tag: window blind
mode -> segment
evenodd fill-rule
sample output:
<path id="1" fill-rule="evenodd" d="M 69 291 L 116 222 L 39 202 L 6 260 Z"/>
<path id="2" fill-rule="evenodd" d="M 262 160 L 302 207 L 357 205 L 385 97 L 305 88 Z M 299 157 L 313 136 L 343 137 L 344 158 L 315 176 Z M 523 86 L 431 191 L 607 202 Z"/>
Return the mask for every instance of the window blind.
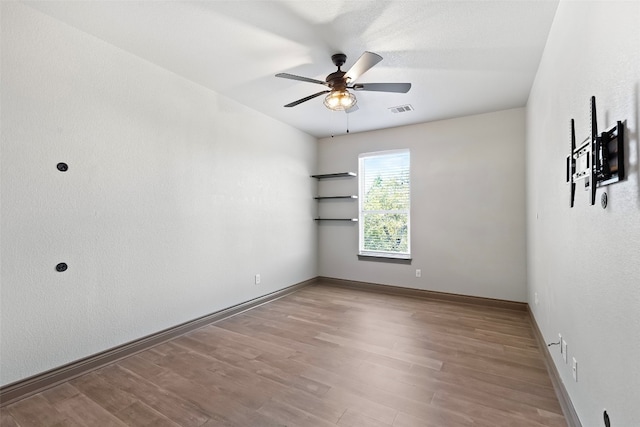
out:
<path id="1" fill-rule="evenodd" d="M 393 151 L 361 154 L 359 158 L 360 202 L 359 222 L 360 226 L 360 254 L 398 257 L 403 255 L 408 257 L 410 250 L 410 150 L 395 150 Z"/>

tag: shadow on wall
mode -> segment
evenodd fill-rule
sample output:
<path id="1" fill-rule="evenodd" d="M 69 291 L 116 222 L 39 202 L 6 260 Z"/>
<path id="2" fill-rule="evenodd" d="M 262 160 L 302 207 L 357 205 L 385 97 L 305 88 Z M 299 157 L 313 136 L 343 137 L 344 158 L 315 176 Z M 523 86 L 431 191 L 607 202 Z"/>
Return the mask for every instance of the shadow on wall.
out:
<path id="1" fill-rule="evenodd" d="M 640 208 L 640 129 L 640 83 L 636 83 L 634 92 L 635 102 L 634 104 L 635 108 L 635 131 L 633 134 L 629 133 L 629 144 L 627 145 L 630 149 L 631 142 L 634 138 L 636 142 L 636 161 L 634 169 L 628 169 L 630 173 L 635 171 L 638 187 L 638 204 Z M 630 157 L 629 160 L 630 163 Z"/>

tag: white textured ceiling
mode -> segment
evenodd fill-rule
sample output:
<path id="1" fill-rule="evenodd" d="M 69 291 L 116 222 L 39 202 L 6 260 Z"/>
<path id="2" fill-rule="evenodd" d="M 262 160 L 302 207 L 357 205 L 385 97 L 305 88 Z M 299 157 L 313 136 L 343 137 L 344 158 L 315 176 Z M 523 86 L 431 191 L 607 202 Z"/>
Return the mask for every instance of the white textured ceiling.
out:
<path id="1" fill-rule="evenodd" d="M 317 137 L 346 133 L 347 125 L 352 133 L 525 106 L 557 6 L 557 0 L 389 1 L 351 1 L 347 0 L 299 1 L 222 1 L 111 1 L 27 1 L 29 5 L 49 15 L 239 102 Z M 336 69 L 330 60 L 333 53 L 347 54 L 346 71 L 364 51 L 376 52 L 385 59 L 358 79 L 358 83 L 410 82 L 413 86 L 408 94 L 356 91 L 359 110 L 350 114 L 328 111 L 319 97 L 292 108 L 283 108 L 285 104 L 322 90 L 323 86 L 310 83 L 276 78 L 275 73 L 284 72 L 322 80 Z M 387 108 L 411 103 L 415 111 L 393 114 Z"/>

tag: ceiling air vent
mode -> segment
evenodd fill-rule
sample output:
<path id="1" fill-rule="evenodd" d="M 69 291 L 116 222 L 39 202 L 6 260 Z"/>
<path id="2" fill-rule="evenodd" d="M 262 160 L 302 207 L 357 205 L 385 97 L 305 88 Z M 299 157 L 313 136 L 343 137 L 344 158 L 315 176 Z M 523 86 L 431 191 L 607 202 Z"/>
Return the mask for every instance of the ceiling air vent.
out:
<path id="1" fill-rule="evenodd" d="M 405 105 L 394 107 L 389 108 L 389 110 L 393 113 L 402 113 L 414 110 L 412 106 L 408 104 L 406 105 Z"/>

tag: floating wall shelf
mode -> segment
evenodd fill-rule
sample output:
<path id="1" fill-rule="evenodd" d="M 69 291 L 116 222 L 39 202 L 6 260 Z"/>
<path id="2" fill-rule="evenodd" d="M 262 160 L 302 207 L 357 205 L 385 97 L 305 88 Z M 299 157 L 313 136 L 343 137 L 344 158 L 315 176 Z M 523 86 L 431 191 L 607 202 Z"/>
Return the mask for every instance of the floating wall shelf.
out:
<path id="1" fill-rule="evenodd" d="M 356 173 L 352 172 L 343 172 L 341 173 L 326 174 L 322 174 L 312 175 L 311 177 L 319 179 L 335 178 L 348 177 L 357 177 Z"/>
<path id="2" fill-rule="evenodd" d="M 318 179 L 318 180 L 334 178 L 353 178 L 357 176 L 355 172 L 343 172 L 339 173 L 323 174 L 312 175 L 311 177 Z M 359 197 L 356 195 L 336 195 L 334 196 L 318 196 L 313 198 L 316 200 L 327 200 L 331 199 L 354 200 Z M 315 218 L 315 221 L 339 221 L 354 222 L 358 222 L 358 218 Z"/>
<path id="3" fill-rule="evenodd" d="M 313 198 L 317 200 L 334 199 L 356 199 L 359 197 L 356 195 L 345 195 L 343 196 L 327 196 L 315 197 Z"/>

